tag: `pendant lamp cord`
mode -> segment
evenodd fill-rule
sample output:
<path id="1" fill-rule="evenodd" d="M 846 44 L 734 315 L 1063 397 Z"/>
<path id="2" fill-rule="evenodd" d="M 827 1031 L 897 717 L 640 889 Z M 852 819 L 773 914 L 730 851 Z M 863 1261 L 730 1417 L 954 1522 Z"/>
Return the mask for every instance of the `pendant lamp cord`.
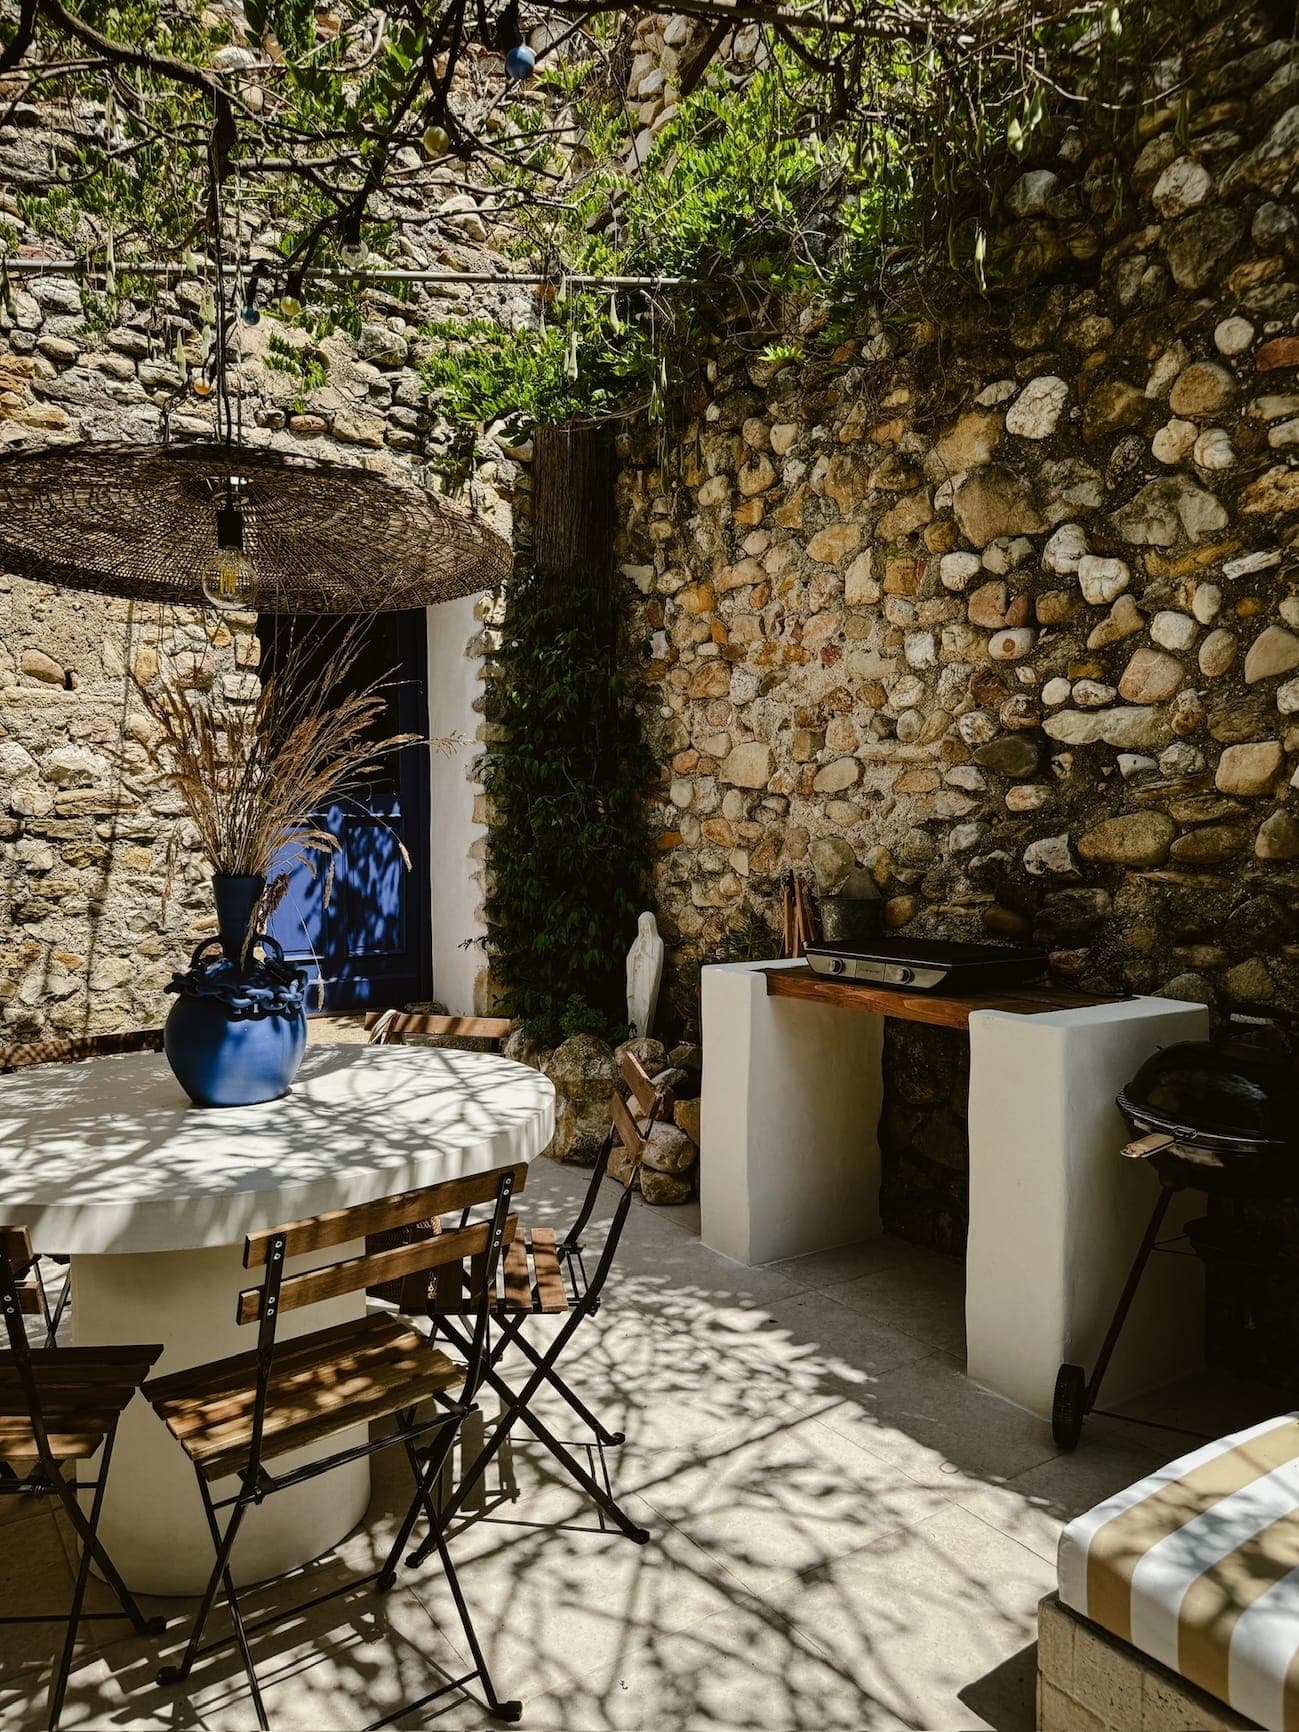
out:
<path id="1" fill-rule="evenodd" d="M 208 216 L 215 256 L 216 296 L 216 324 L 215 335 L 218 438 L 228 446 L 233 442 L 234 431 L 228 391 L 227 368 L 227 316 L 223 254 L 223 240 L 217 129 L 215 123 L 208 147 L 209 191 Z"/>

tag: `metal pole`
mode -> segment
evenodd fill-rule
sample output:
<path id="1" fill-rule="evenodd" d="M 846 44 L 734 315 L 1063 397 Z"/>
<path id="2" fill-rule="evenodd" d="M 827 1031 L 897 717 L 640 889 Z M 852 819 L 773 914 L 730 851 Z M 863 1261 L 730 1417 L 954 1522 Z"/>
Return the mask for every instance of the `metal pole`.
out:
<path id="1" fill-rule="evenodd" d="M 654 276 L 601 276 L 565 273 L 555 274 L 530 273 L 508 274 L 480 271 L 374 269 L 342 267 L 315 267 L 303 273 L 304 281 L 350 281 L 361 283 L 462 284 L 488 286 L 545 286 L 654 291 L 669 288 L 698 286 L 694 279 Z M 76 258 L 50 259 L 4 255 L 0 261 L 11 276 L 30 276 L 48 274 L 102 277 L 106 274 L 107 266 Z M 120 276 L 164 277 L 193 275 L 195 271 L 179 263 L 154 263 L 126 264 L 117 260 L 114 271 Z M 252 261 L 265 267 L 270 261 Z"/>

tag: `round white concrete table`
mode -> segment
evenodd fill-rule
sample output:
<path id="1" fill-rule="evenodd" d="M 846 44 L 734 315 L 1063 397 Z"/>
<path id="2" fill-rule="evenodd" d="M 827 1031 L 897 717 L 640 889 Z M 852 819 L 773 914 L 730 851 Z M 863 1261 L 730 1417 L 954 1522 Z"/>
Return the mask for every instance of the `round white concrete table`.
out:
<path id="1" fill-rule="evenodd" d="M 324 1044 L 311 1047 L 288 1095 L 272 1103 L 229 1109 L 198 1109 L 189 1104 L 161 1054 L 106 1058 L 79 1065 L 37 1067 L 0 1077 L 0 1222 L 27 1225 L 38 1248 L 71 1254 L 73 1335 L 78 1344 L 163 1343 L 157 1375 L 253 1348 L 255 1331 L 235 1323 L 236 1294 L 257 1279 L 242 1267 L 242 1239 L 252 1231 L 513 1162 L 529 1162 L 547 1145 L 553 1131 L 554 1087 L 541 1073 L 494 1055 L 445 1049 Z M 192 1467 L 139 1395 L 120 1424 L 100 1532 L 129 1586 L 144 1594 L 182 1595 L 200 1593 L 212 1565 L 212 1550 Z M 247 1583 L 290 1569 L 329 1549 L 363 1518 L 369 1495 L 369 1462 L 361 1460 L 273 1497 L 250 1513 L 233 1555 L 234 1576 Z M 283 1338 L 358 1317 L 366 1304 L 362 1293 L 286 1314 L 279 1329 Z M 290 1263 L 296 1270 L 321 1259 L 308 1255 Z M 310 1449 L 275 1465 L 311 1459 Z"/>

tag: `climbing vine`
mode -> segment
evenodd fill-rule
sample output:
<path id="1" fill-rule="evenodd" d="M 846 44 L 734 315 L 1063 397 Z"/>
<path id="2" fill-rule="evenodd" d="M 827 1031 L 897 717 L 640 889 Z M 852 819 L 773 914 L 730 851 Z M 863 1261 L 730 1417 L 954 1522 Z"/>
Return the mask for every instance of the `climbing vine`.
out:
<path id="1" fill-rule="evenodd" d="M 492 738 L 480 770 L 491 808 L 486 915 L 494 973 L 504 988 L 507 1013 L 522 1018 L 533 1038 L 550 1045 L 577 1031 L 621 1039 L 627 1033 L 622 966 L 642 900 L 647 852 L 643 793 L 653 770 L 635 721 L 626 658 L 616 652 L 622 625 L 618 596 L 604 571 L 572 574 L 563 585 L 536 568 L 515 573 L 488 684 L 487 709 Z"/>

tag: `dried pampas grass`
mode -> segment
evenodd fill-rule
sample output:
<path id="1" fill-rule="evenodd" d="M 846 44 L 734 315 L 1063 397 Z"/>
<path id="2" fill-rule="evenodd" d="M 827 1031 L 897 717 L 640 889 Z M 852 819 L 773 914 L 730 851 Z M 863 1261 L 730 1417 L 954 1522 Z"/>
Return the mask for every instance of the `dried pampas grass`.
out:
<path id="1" fill-rule="evenodd" d="M 324 896 L 328 901 L 339 840 L 312 816 L 342 798 L 376 772 L 386 756 L 407 745 L 425 742 L 443 750 L 465 743 L 459 735 L 431 742 L 412 732 L 376 739 L 373 731 L 387 710 L 386 690 L 391 672 L 351 692 L 345 686 L 361 650 L 360 626 L 349 629 L 322 668 L 312 663 L 310 679 L 304 677 L 306 652 L 291 647 L 251 704 L 220 703 L 209 693 L 188 693 L 166 680 L 132 683 L 157 732 L 147 751 L 156 774 L 178 797 L 197 836 L 198 846 L 215 875 L 256 876 L 268 881 L 260 916 L 266 918 L 282 897 L 290 874 L 298 865 L 326 869 Z M 180 835 L 174 832 L 168 850 L 169 882 Z M 398 842 L 405 865 L 411 864 L 406 849 Z"/>

